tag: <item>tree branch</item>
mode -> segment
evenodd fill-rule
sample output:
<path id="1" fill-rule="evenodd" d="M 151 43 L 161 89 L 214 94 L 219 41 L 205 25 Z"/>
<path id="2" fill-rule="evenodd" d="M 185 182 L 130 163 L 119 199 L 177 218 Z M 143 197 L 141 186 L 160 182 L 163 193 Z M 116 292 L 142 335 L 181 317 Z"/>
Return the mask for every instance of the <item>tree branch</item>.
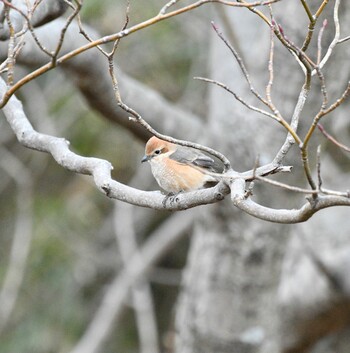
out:
<path id="1" fill-rule="evenodd" d="M 318 196 L 316 200 L 311 199 L 300 208 L 291 210 L 287 209 L 274 209 L 263 206 L 256 203 L 250 199 L 246 199 L 245 194 L 245 181 L 242 179 L 235 179 L 231 184 L 231 199 L 234 205 L 243 211 L 257 218 L 267 221 L 277 223 L 290 224 L 304 222 L 321 209 L 334 206 L 350 206 L 350 198 L 346 197 L 332 196 Z"/>
<path id="2" fill-rule="evenodd" d="M 59 17 L 64 14 L 68 7 L 62 0 L 51 0 L 49 1 L 41 1 L 40 5 L 36 7 L 32 14 L 31 19 L 31 24 L 33 28 L 41 26 Z M 11 15 L 11 21 L 13 25 L 16 32 L 20 31 L 23 27 L 25 20 L 21 14 L 12 10 Z M 10 35 L 9 27 L 7 25 L 3 25 L 0 29 L 0 41 L 4 41 L 9 39 Z M 28 10 L 23 0 L 13 0 L 11 3 L 17 8 L 25 12 Z M 31 5 L 29 10 L 30 12 L 33 7 L 35 0 L 30 0 L 29 2 Z M 0 4 L 0 12 L 2 11 L 4 6 L 2 1 Z"/>
<path id="3" fill-rule="evenodd" d="M 100 112 L 106 118 L 126 128 L 140 139 L 146 141 L 151 135 L 142 127 L 128 119 L 128 114 L 117 105 L 111 85 L 111 81 L 105 59 L 98 50 L 93 50 L 87 55 L 80 56 L 80 60 L 71 60 L 60 67 L 81 92 L 90 106 Z M 119 67 L 118 74 L 120 81 L 120 86 L 126 102 L 131 102 L 136 110 L 147 116 L 147 120 L 160 131 L 165 131 L 174 136 L 187 136 L 190 130 L 192 139 L 198 139 L 205 134 L 205 128 L 200 117 L 169 102 L 157 92 L 128 76 Z M 38 49 L 33 39 L 28 33 L 25 37 L 26 44 L 18 57 L 17 62 L 25 65 L 34 66 L 42 65 L 47 61 L 47 57 Z M 57 40 L 66 21 L 59 19 L 38 29 L 37 33 L 44 44 Z M 67 32 L 62 50 L 64 54 L 85 43 L 85 39 L 79 35 L 79 28 L 76 23 L 72 23 Z M 92 29 L 85 25 L 85 29 L 94 37 L 100 36 Z M 5 46 L 0 44 L 0 56 L 6 53 Z M 102 94 L 96 92 L 104 92 Z"/>
<path id="4" fill-rule="evenodd" d="M 0 102 L 0 107 L 4 106 L 12 95 L 20 88 L 32 80 L 51 70 L 55 67 L 77 56 L 90 49 L 106 43 L 114 42 L 131 34 L 140 30 L 148 27 L 166 19 L 188 12 L 201 6 L 210 3 L 218 3 L 229 6 L 236 7 L 252 8 L 258 6 L 263 6 L 280 1 L 281 0 L 260 1 L 249 3 L 241 3 L 233 1 L 217 0 L 199 0 L 199 1 L 168 13 L 162 14 L 160 13 L 154 17 L 131 27 L 110 35 L 106 36 L 82 46 L 62 56 L 53 62 L 52 61 L 32 72 L 20 80 L 5 92 Z"/>

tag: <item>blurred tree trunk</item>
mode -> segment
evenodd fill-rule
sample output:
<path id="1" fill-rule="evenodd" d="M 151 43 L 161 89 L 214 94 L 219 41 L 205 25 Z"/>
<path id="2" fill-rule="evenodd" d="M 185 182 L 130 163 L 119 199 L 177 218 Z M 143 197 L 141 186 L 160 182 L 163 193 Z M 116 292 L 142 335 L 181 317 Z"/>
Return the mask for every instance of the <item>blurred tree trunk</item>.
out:
<path id="1" fill-rule="evenodd" d="M 283 285 L 287 280 L 280 277 L 284 254 L 299 251 L 286 240 L 292 235 L 299 236 L 301 226 L 286 226 L 260 221 L 234 209 L 228 201 L 203 209 L 195 227 L 184 278 L 183 290 L 178 303 L 176 352 L 181 353 L 209 353 L 263 352 L 270 353 L 288 351 L 288 346 L 298 345 L 300 334 L 293 325 L 299 320 L 289 321 L 295 314 L 292 303 L 287 301 L 282 305 L 283 321 L 279 304 Z M 239 171 L 252 168 L 258 155 L 262 164 L 272 160 L 285 138 L 285 132 L 277 124 L 246 109 L 226 92 L 215 86 L 209 86 L 209 129 L 215 136 L 210 143 L 231 158 L 233 168 Z M 267 69 L 269 46 L 269 29 L 253 13 L 228 9 L 225 13 L 221 7 L 216 23 L 239 52 L 245 62 L 254 86 L 264 95 L 268 77 Z M 272 98 L 283 115 L 290 119 L 303 81 L 303 74 L 292 56 L 276 40 L 275 63 L 275 79 Z M 256 103 L 240 70 L 237 63 L 225 45 L 213 34 L 211 40 L 210 55 L 211 61 L 209 78 L 225 83 L 248 102 Z M 301 45 L 308 23 L 299 3 L 289 1 L 284 8 L 284 14 L 277 14 L 286 33 L 296 45 Z M 255 187 L 260 202 L 276 208 L 295 205 L 296 196 L 281 190 L 269 189 L 263 193 Z M 338 65 L 333 67 L 332 75 L 327 81 L 337 83 L 329 85 L 330 103 L 340 95 L 349 77 L 349 66 L 342 57 L 337 62 L 346 66 L 346 74 L 339 80 Z M 319 88 L 315 88 L 316 96 L 312 97 L 303 117 L 309 123 L 320 103 Z M 306 271 L 299 277 L 293 276 L 295 289 L 302 284 L 301 276 L 311 274 Z M 300 162 L 296 159 L 289 162 L 295 165 L 294 175 L 301 173 Z M 333 33 L 332 27 L 326 35 L 324 49 L 330 43 Z M 311 222 L 307 227 L 307 236 L 315 236 L 312 226 L 316 224 Z M 323 223 L 328 223 L 328 230 L 336 225 L 328 218 L 323 217 Z M 311 296 L 309 288 L 303 288 L 301 296 Z M 290 276 L 295 266 L 289 266 L 289 271 L 284 271 L 283 275 Z M 229 19 L 230 28 L 223 26 L 224 16 Z M 317 269 L 311 273 L 317 277 L 324 277 Z M 332 163 L 332 172 L 338 174 L 339 168 Z M 332 19 L 331 7 L 325 16 Z M 306 345 L 302 344 L 297 351 L 303 352 Z M 331 237 L 331 233 L 326 234 L 324 240 Z M 342 245 L 349 237 L 342 237 Z M 332 242 L 328 240 L 327 246 L 332 248 Z M 314 276 L 308 278 L 311 284 Z M 294 176 L 293 184 L 298 183 Z M 317 104 L 315 110 L 311 104 Z M 289 325 L 280 324 L 287 321 Z"/>
<path id="2" fill-rule="evenodd" d="M 179 303 L 179 312 L 177 322 L 179 333 L 177 352 L 185 353 L 200 352 L 204 353 L 261 352 L 277 353 L 276 327 L 277 323 L 276 294 L 282 258 L 288 232 L 287 227 L 257 220 L 234 209 L 228 201 L 203 210 L 194 231 L 184 283 L 184 290 Z M 276 125 L 251 113 L 226 92 L 215 86 L 209 86 L 210 130 L 214 132 L 215 137 L 211 143 L 229 156 L 235 170 L 252 169 L 260 151 L 264 151 L 261 160 L 272 159 L 279 143 L 283 142 L 283 135 Z M 269 30 L 261 24 L 257 25 L 255 16 L 247 11 L 227 11 L 232 14 L 231 23 L 233 32 L 239 43 L 232 41 L 235 47 L 239 49 L 241 55 L 249 53 L 246 62 L 254 82 L 266 82 L 266 76 Z M 217 36 L 213 34 L 211 39 L 211 61 L 209 77 L 220 81 L 228 85 L 242 97 L 252 99 L 247 85 L 233 56 Z M 221 27 L 223 22 L 219 15 L 217 23 L 227 36 L 230 32 L 230 28 Z M 238 23 L 244 23 L 244 29 L 251 28 L 248 32 L 242 34 Z M 264 39 L 256 43 L 257 36 Z M 229 135 L 224 131 L 230 131 Z"/>

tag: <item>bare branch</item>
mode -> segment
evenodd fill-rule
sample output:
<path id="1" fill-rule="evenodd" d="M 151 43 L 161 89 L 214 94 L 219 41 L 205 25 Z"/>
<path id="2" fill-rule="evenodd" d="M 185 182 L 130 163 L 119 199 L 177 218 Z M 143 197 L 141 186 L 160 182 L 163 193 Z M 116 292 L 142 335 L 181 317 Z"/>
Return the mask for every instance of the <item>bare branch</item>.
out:
<path id="1" fill-rule="evenodd" d="M 308 5 L 305 0 L 301 0 L 303 6 L 308 17 L 310 22 L 309 21 L 308 31 L 307 35 L 302 46 L 301 51 L 305 52 L 307 49 L 311 41 L 314 32 L 315 26 L 319 17 L 328 3 L 329 0 L 324 0 L 316 12 L 315 15 L 312 15 L 311 11 Z"/>
<path id="2" fill-rule="evenodd" d="M 322 185 L 321 167 L 321 148 L 320 144 L 317 148 L 317 167 L 318 185 L 318 189 L 320 189 L 321 191 Z"/>
<path id="3" fill-rule="evenodd" d="M 321 60 L 322 48 L 322 42 L 323 34 L 328 22 L 326 18 L 323 22 L 323 24 L 319 32 L 317 44 L 318 48 L 317 53 L 317 59 L 316 63 L 318 67 L 319 65 Z"/>
<path id="4" fill-rule="evenodd" d="M 340 3 L 341 3 L 341 0 L 335 0 L 334 11 L 333 15 L 335 27 L 335 33 L 334 38 L 329 46 L 327 51 L 325 55 L 318 66 L 321 70 L 325 64 L 326 64 L 332 53 L 334 48 L 339 42 L 340 34 L 340 30 L 339 15 L 338 15 Z M 312 74 L 314 75 L 317 71 L 313 71 Z"/>
<path id="5" fill-rule="evenodd" d="M 224 155 L 217 151 L 208 147 L 199 144 L 177 139 L 161 134 L 154 129 L 150 124 L 145 121 L 142 117 L 136 110 L 131 108 L 126 104 L 123 101 L 121 97 L 118 81 L 114 66 L 114 56 L 116 52 L 120 39 L 119 37 L 114 43 L 113 50 L 109 53 L 105 53 L 108 59 L 109 67 L 109 71 L 112 81 L 113 85 L 113 89 L 115 93 L 115 97 L 118 104 L 123 110 L 132 115 L 129 119 L 138 123 L 154 135 L 164 140 L 181 145 L 198 149 L 206 152 L 220 159 L 223 163 L 225 167 L 225 172 L 231 168 L 230 162 Z M 127 4 L 126 19 L 123 27 L 121 32 L 125 31 L 127 26 L 129 22 L 129 4 Z"/>
<path id="6" fill-rule="evenodd" d="M 15 97 L 11 97 L 11 101 L 2 109 L 8 122 L 15 133 L 19 142 L 26 147 L 51 154 L 58 164 L 69 170 L 77 173 L 91 175 L 98 189 L 109 197 L 133 204 L 145 207 L 150 207 L 156 209 L 164 209 L 163 201 L 165 196 L 158 192 L 147 192 L 135 189 L 118 182 L 111 178 L 111 172 L 112 166 L 108 161 L 96 158 L 82 157 L 74 153 L 69 150 L 69 143 L 65 139 L 39 133 L 33 129 L 23 111 L 22 105 Z M 223 183 L 219 183 L 216 187 L 183 194 L 177 197 L 177 202 L 167 205 L 167 209 L 172 210 L 178 210 L 185 209 L 197 206 L 201 204 L 214 203 L 222 200 L 229 191 Z M 0 94 L 6 90 L 6 85 L 4 81 L 0 81 Z"/>
<path id="7" fill-rule="evenodd" d="M 161 10 L 160 9 L 159 15 L 164 15 L 169 8 L 174 5 L 178 2 L 180 1 L 178 0 L 173 0 L 169 1 L 166 5 L 165 4 Z"/>
<path id="8" fill-rule="evenodd" d="M 120 107 L 129 113 L 129 109 L 125 109 L 124 105 L 121 98 L 118 80 L 116 74 L 114 66 L 114 56 L 117 50 L 120 40 L 121 39 L 117 39 L 114 43 L 112 50 L 110 53 L 106 53 L 106 56 L 108 60 L 109 68 L 109 73 L 111 77 L 116 100 Z M 129 7 L 130 5 L 128 1 L 126 12 L 126 16 L 122 31 L 126 29 L 128 25 L 129 21 Z"/>
<path id="9" fill-rule="evenodd" d="M 195 80 L 199 80 L 217 85 L 217 86 L 221 87 L 234 96 L 235 99 L 237 100 L 249 109 L 253 111 L 257 112 L 270 118 L 278 122 L 278 123 L 282 123 L 279 117 L 275 115 L 265 111 L 261 109 L 251 105 L 244 100 L 244 99 L 239 96 L 226 85 L 218 81 L 207 78 L 199 77 L 194 77 Z"/>
<path id="10" fill-rule="evenodd" d="M 17 12 L 23 17 L 25 21 L 25 26 L 24 24 L 22 30 L 16 33 L 16 37 L 20 37 L 24 35 L 28 29 L 39 48 L 47 55 L 51 57 L 52 57 L 52 53 L 44 46 L 42 44 L 35 32 L 32 23 L 30 15 L 28 16 L 19 8 L 11 4 L 7 1 L 6 0 L 2 0 L 6 6 L 10 7 Z M 10 39 L 11 37 L 11 31 L 15 29 L 9 24 L 10 34 Z"/>
<path id="11" fill-rule="evenodd" d="M 350 40 L 350 36 L 346 36 L 348 37 L 345 37 L 341 39 L 338 40 L 338 42 L 339 44 L 347 41 Z"/>
<path id="12" fill-rule="evenodd" d="M 53 51 L 52 56 L 52 64 L 55 65 L 57 61 L 57 57 L 61 50 L 66 33 L 69 26 L 77 15 L 78 15 L 80 11 L 82 6 L 81 2 L 77 0 L 76 2 L 75 0 L 76 5 L 72 14 L 67 18 L 66 23 L 62 29 L 61 30 L 61 34 L 55 50 Z"/>
<path id="13" fill-rule="evenodd" d="M 8 69 L 7 76 L 7 84 L 8 86 L 12 86 L 14 82 L 14 72 L 15 60 L 14 56 L 15 40 L 15 33 L 14 28 L 11 21 L 9 13 L 9 4 L 12 5 L 9 3 L 4 4 L 4 10 L 5 18 L 9 28 L 10 36 L 8 48 L 8 56 L 7 71 Z"/>
<path id="14" fill-rule="evenodd" d="M 140 140 L 145 141 L 150 137 L 149 132 L 139 125 L 129 121 L 127 113 L 118 107 L 115 101 L 115 94 L 111 88 L 110 75 L 106 67 L 105 58 L 97 50 L 93 50 L 82 60 L 72 60 L 60 67 L 86 99 L 90 107 L 100 112 L 105 118 L 126 128 Z M 133 104 L 137 111 L 146 112 L 149 122 L 159 130 L 167 130 L 170 135 L 185 136 L 191 131 L 191 135 L 195 141 L 204 135 L 205 128 L 200 117 L 165 99 L 156 91 L 127 75 L 119 68 L 118 75 L 125 98 Z M 20 64 L 32 66 L 39 66 L 47 61 L 46 56 L 38 50 L 33 38 L 28 33 L 22 38 L 27 42 L 17 60 Z M 61 29 L 66 21 L 60 19 L 42 28 L 38 29 L 37 32 L 44 44 L 58 41 Z M 67 52 L 85 43 L 84 38 L 79 35 L 79 28 L 77 23 L 73 22 L 67 32 L 62 51 Z M 92 28 L 85 25 L 85 29 L 94 36 L 100 36 Z M 3 55 L 1 59 L 5 59 L 5 52 L 2 47 L 0 51 Z M 96 95 L 96 91 L 104 93 Z"/>
<path id="15" fill-rule="evenodd" d="M 237 52 L 230 42 L 228 41 L 218 27 L 214 22 L 211 22 L 212 26 L 216 33 L 219 37 L 229 49 L 235 58 L 249 86 L 251 91 L 257 98 L 259 100 L 266 105 L 269 106 L 268 102 L 256 91 L 252 84 L 247 70 L 242 59 Z"/>
<path id="16" fill-rule="evenodd" d="M 279 115 L 275 115 L 253 106 L 249 104 L 235 93 L 229 87 L 222 83 L 214 80 L 200 77 L 196 77 L 193 79 L 196 79 L 215 84 L 223 88 L 230 93 L 240 102 L 245 106 L 250 109 L 257 112 L 269 117 L 276 121 L 284 127 L 291 135 L 298 144 L 302 141 L 300 139 L 294 130 L 283 118 L 278 112 L 276 109 L 275 112 Z"/>
<path id="17" fill-rule="evenodd" d="M 319 122 L 317 125 L 318 128 L 324 136 L 334 144 L 340 148 L 346 151 L 346 152 L 350 152 L 350 147 L 347 146 L 339 142 L 332 136 L 332 134 L 331 136 Z"/>
<path id="18" fill-rule="evenodd" d="M 25 8 L 24 1 L 19 0 L 17 1 L 11 1 L 17 9 L 21 9 L 23 13 L 23 11 L 28 11 L 28 15 L 31 19 L 31 24 L 33 28 L 41 26 L 59 17 L 66 11 L 67 7 L 65 3 L 61 0 L 39 1 L 35 1 L 32 7 L 28 9 Z M 16 33 L 22 30 L 24 26 L 23 21 L 24 17 L 17 12 L 13 12 L 11 15 L 11 19 Z M 9 39 L 10 35 L 8 26 L 4 25 L 4 26 L 0 28 L 0 40 L 3 41 Z M 2 7 L 2 14 L 4 14 L 4 7 Z M 0 20 L 1 24 L 4 22 Z"/>
<path id="19" fill-rule="evenodd" d="M 272 28 L 271 27 L 270 34 L 270 45 L 269 58 L 268 65 L 269 79 L 268 83 L 266 87 L 266 95 L 267 101 L 271 107 L 272 104 L 271 93 L 274 77 L 273 63 L 274 53 L 274 33 Z M 272 10 L 270 5 L 270 10 L 271 16 L 272 18 Z"/>
<path id="20" fill-rule="evenodd" d="M 159 14 L 152 18 L 121 31 L 94 41 L 72 51 L 62 56 L 53 62 L 47 64 L 32 72 L 20 80 L 9 89 L 3 96 L 0 102 L 0 109 L 7 103 L 9 99 L 19 88 L 50 70 L 68 60 L 86 51 L 99 45 L 115 41 L 154 24 L 164 20 L 190 11 L 203 5 L 210 3 L 218 3 L 229 6 L 236 7 L 253 8 L 257 6 L 263 6 L 280 1 L 281 0 L 261 1 L 251 3 L 219 0 L 200 0 L 192 4 L 162 15 Z"/>
<path id="21" fill-rule="evenodd" d="M 250 199 L 245 199 L 245 181 L 242 179 L 234 179 L 231 185 L 231 199 L 234 205 L 243 211 L 249 214 L 266 221 L 278 223 L 289 224 L 304 222 L 321 209 L 334 206 L 350 206 L 350 198 L 346 197 L 332 196 L 318 196 L 316 200 L 311 199 L 299 209 L 294 209 L 290 210 L 286 209 L 274 209 L 263 206 L 256 203 Z"/>
<path id="22" fill-rule="evenodd" d="M 146 120 L 145 121 L 142 117 L 137 111 L 131 108 L 123 102 L 120 94 L 118 81 L 115 72 L 112 59 L 113 55 L 109 56 L 109 63 L 110 73 L 112 77 L 113 87 L 115 92 L 115 96 L 118 104 L 121 108 L 132 115 L 129 119 L 136 122 L 142 126 L 152 134 L 159 138 L 176 144 L 201 150 L 212 155 L 216 157 L 223 162 L 226 171 L 231 170 L 231 165 L 229 159 L 221 153 L 211 148 L 204 146 L 200 144 L 182 140 L 176 139 L 172 137 L 158 133 Z"/>
<path id="23" fill-rule="evenodd" d="M 283 117 L 277 109 L 271 100 L 270 91 L 273 80 L 273 69 L 272 65 L 273 53 L 273 40 L 271 37 L 270 52 L 269 70 L 270 76 L 270 81 L 267 87 L 266 92 L 268 99 L 266 100 L 262 98 L 260 94 L 256 91 L 252 85 L 250 80 L 249 75 L 242 60 L 234 48 L 226 39 L 215 24 L 212 23 L 214 29 L 220 38 L 230 50 L 233 55 L 238 63 L 245 78 L 248 83 L 251 91 L 260 101 L 269 107 L 273 114 L 271 114 L 263 110 L 248 104 L 228 87 L 222 83 L 210 79 L 206 79 L 197 77 L 194 79 L 198 79 L 218 85 L 223 88 L 229 92 L 239 101 L 248 108 L 254 111 L 258 112 L 262 114 L 270 117 L 278 122 L 283 126 L 299 145 L 301 141 L 296 132 Z M 287 45 L 289 42 L 284 38 L 284 34 L 282 33 L 281 37 Z M 275 26 L 271 24 L 271 31 L 275 32 Z M 289 44 L 291 48 L 295 51 L 297 51 L 293 45 Z M 272 18 L 272 10 L 270 5 L 270 12 Z M 307 82 L 310 75 L 308 73 L 308 77 Z M 308 81 L 307 83 L 308 87 L 309 85 Z"/>
<path id="24" fill-rule="evenodd" d="M 106 161 L 100 160 L 96 158 L 87 158 L 81 157 L 73 153 L 69 150 L 67 141 L 50 136 L 37 133 L 31 126 L 24 114 L 20 104 L 14 96 L 4 108 L 7 119 L 20 142 L 27 147 L 51 153 L 58 163 L 71 171 L 92 175 L 98 188 L 109 196 L 127 202 L 141 206 L 150 207 L 157 209 L 163 208 L 163 195 L 156 192 L 145 192 L 125 186 L 111 179 L 110 175 L 111 165 Z M 222 199 L 229 193 L 229 189 L 224 185 L 229 183 L 227 180 L 218 184 L 215 188 L 179 195 L 174 203 L 168 205 L 167 209 L 175 210 L 184 209 L 212 202 L 216 202 Z M 206 147 L 184 141 L 173 139 L 157 133 L 141 116 L 140 114 L 120 101 L 119 104 L 139 122 L 158 137 L 187 146 L 201 149 L 209 153 L 213 154 L 211 149 L 205 150 Z M 299 99 L 295 112 L 298 121 L 308 90 L 304 86 Z M 323 207 L 329 207 L 333 205 L 346 204 L 341 196 L 338 200 L 331 195 L 333 198 L 322 199 L 327 201 Z M 341 104 L 345 99 L 348 93 L 345 92 L 342 98 L 327 109 L 322 110 L 322 115 L 327 114 Z M 231 178 L 228 172 L 228 176 L 233 184 L 236 179 L 243 176 L 238 174 Z M 294 131 L 294 128 L 290 128 L 289 133 L 293 135 L 297 136 L 296 141 L 300 140 Z M 260 216 L 261 205 L 257 205 L 256 211 L 257 216 Z M 5 92 L 7 86 L 0 84 L 0 91 Z M 299 221 L 304 220 L 305 213 L 300 216 Z M 264 212 L 268 209 L 271 214 L 275 211 L 265 207 Z M 309 84 L 307 79 L 305 85 Z M 232 200 L 236 200 L 235 196 Z M 290 210 L 293 214 L 294 210 Z"/>
<path id="25" fill-rule="evenodd" d="M 350 81 L 349 81 L 347 86 L 341 97 L 339 99 L 326 109 L 321 109 L 318 114 L 317 114 L 313 120 L 313 122 L 308 131 L 306 135 L 303 143 L 302 150 L 306 150 L 308 144 L 315 129 L 321 118 L 328 114 L 332 112 L 337 108 L 343 103 L 344 103 L 350 94 Z"/>
<path id="26" fill-rule="evenodd" d="M 321 191 L 319 190 L 314 190 L 306 189 L 294 186 L 293 186 L 283 183 L 260 176 L 256 176 L 255 179 L 262 181 L 268 184 L 272 185 L 291 191 L 299 193 L 308 194 L 317 194 Z"/>

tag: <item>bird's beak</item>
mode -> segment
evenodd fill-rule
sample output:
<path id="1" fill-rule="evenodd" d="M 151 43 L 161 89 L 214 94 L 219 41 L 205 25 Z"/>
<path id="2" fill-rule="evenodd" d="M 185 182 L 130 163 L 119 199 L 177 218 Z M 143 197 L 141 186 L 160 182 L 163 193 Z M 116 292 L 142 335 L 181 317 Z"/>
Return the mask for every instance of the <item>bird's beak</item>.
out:
<path id="1" fill-rule="evenodd" d="M 148 161 L 149 161 L 150 158 L 148 157 L 150 156 L 144 155 L 141 161 L 141 163 Z"/>

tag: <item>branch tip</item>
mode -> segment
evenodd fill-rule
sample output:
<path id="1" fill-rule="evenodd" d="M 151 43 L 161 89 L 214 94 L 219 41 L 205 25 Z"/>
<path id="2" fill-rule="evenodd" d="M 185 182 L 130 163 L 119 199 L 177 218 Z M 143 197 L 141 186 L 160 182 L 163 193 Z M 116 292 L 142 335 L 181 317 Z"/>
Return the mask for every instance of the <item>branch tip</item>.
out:
<path id="1" fill-rule="evenodd" d="M 216 31 L 218 31 L 218 27 L 215 23 L 214 21 L 211 21 L 212 28 Z"/>
<path id="2" fill-rule="evenodd" d="M 280 24 L 277 24 L 279 31 L 282 35 L 284 37 L 285 37 L 283 28 L 282 27 Z"/>

